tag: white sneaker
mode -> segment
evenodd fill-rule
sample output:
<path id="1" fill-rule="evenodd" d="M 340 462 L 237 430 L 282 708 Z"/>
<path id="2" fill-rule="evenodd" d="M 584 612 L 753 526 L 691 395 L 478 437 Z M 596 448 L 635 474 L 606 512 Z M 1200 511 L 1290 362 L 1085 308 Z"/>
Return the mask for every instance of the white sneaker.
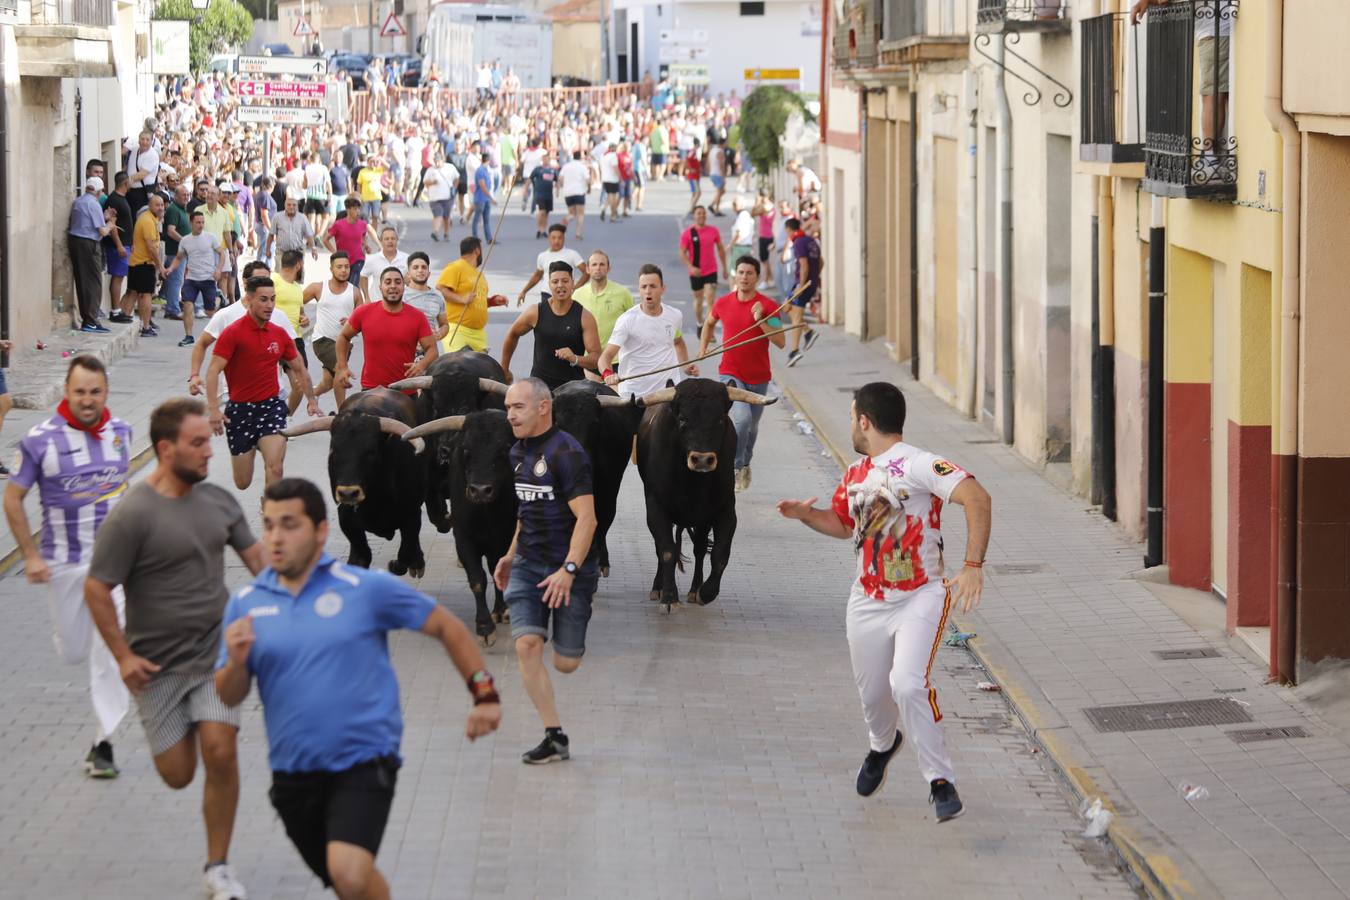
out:
<path id="1" fill-rule="evenodd" d="M 743 492 L 749 489 L 751 484 L 751 471 L 748 466 L 743 468 L 735 470 L 735 492 Z"/>
<path id="2" fill-rule="evenodd" d="M 211 866 L 205 870 L 203 877 L 204 887 L 210 900 L 247 900 L 246 889 L 234 876 L 228 864 L 219 864 Z"/>

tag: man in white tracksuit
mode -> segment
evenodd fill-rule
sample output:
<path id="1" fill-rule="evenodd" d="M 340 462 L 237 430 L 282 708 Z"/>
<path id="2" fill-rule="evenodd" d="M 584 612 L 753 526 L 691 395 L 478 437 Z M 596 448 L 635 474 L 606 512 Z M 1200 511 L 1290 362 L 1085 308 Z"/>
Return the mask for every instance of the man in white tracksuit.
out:
<path id="1" fill-rule="evenodd" d="M 991 499 L 975 478 L 951 462 L 902 441 L 906 405 L 900 389 L 887 382 L 873 382 L 855 391 L 852 413 L 853 449 L 866 455 L 849 467 L 828 508 L 814 509 L 815 499 L 779 501 L 779 512 L 831 537 L 852 538 L 858 561 L 846 614 L 846 628 L 853 668 L 870 734 L 870 750 L 857 776 L 857 791 L 864 797 L 874 794 L 884 781 L 887 764 L 909 734 L 939 822 L 956 817 L 963 809 L 940 725 L 942 717 L 930 673 L 953 603 L 964 613 L 978 605 L 982 591 L 982 568 L 991 526 Z M 955 578 L 945 579 L 940 511 L 947 502 L 965 506 L 968 532 L 964 566 Z"/>

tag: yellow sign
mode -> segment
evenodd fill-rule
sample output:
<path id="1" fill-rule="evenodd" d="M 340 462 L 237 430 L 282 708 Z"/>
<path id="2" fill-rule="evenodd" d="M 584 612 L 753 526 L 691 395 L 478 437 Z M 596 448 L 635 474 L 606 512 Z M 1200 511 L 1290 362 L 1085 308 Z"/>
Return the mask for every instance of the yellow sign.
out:
<path id="1" fill-rule="evenodd" d="M 801 77 L 801 69 L 745 69 L 744 76 L 746 81 L 799 81 Z"/>

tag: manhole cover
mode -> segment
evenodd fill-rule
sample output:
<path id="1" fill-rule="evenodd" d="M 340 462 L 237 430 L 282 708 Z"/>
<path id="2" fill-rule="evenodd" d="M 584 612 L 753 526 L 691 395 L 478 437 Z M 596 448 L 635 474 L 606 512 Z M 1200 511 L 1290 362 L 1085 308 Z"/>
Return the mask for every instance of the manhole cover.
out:
<path id="1" fill-rule="evenodd" d="M 1303 726 L 1289 726 L 1272 728 L 1243 729 L 1226 732 L 1234 741 L 1240 744 L 1262 741 L 1309 737 Z"/>
<path id="2" fill-rule="evenodd" d="M 1241 705 L 1228 699 L 1205 699 L 1162 703 L 1148 703 L 1084 708 L 1083 712 L 1098 732 L 1123 732 L 1168 729 L 1252 722 L 1251 717 Z"/>
<path id="3" fill-rule="evenodd" d="M 1216 649 L 1208 647 L 1194 648 L 1155 651 L 1156 656 L 1164 660 L 1181 660 L 1211 658 L 1218 658 L 1220 655 Z"/>
<path id="4" fill-rule="evenodd" d="M 987 564 L 984 569 L 991 574 L 1000 575 L 1021 575 L 1040 574 L 1053 572 L 1052 567 L 1047 564 L 1019 564 L 1005 563 L 1003 564 Z"/>

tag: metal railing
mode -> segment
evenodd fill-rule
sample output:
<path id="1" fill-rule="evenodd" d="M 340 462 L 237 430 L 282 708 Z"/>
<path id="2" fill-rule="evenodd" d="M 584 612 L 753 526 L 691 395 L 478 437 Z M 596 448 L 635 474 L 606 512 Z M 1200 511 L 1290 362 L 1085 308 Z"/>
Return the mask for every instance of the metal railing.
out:
<path id="1" fill-rule="evenodd" d="M 1226 135 L 1226 102 L 1229 86 L 1226 30 L 1230 30 L 1237 15 L 1239 0 L 1184 0 L 1150 8 L 1148 13 L 1147 86 L 1144 190 L 1169 197 L 1235 196 L 1238 159 L 1236 137 Z M 1195 115 L 1197 88 L 1202 96 L 1200 116 Z M 1213 97 L 1206 105 L 1202 97 Z M 1204 65 L 1195 65 L 1198 57 Z"/>
<path id="2" fill-rule="evenodd" d="M 114 0 L 35 0 L 32 4 L 32 25 L 79 25 L 93 27 L 111 27 L 114 23 Z"/>
<path id="3" fill-rule="evenodd" d="M 983 33 L 1029 30 L 1054 31 L 1066 30 L 1068 26 L 1068 0 L 978 0 L 976 24 L 976 31 Z"/>
<path id="4" fill-rule="evenodd" d="M 1126 14 L 1106 14 L 1082 20 L 1080 98 L 1080 157 L 1086 161 L 1117 162 L 1139 162 L 1143 160 L 1143 143 L 1129 139 L 1142 137 L 1143 130 L 1138 100 L 1138 81 L 1141 76 L 1139 65 L 1129 67 L 1125 47 L 1125 30 Z M 1128 100 L 1125 91 L 1128 68 L 1136 81 Z"/>
<path id="5" fill-rule="evenodd" d="M 481 97 L 475 88 L 415 87 L 393 87 L 377 94 L 367 91 L 351 91 L 349 108 L 351 119 L 358 122 L 364 121 L 372 115 L 382 115 L 415 98 L 424 106 L 440 109 L 472 109 L 487 104 L 504 113 L 548 103 L 608 108 L 616 106 L 631 95 L 638 101 L 649 99 L 651 93 L 643 84 L 634 82 L 599 86 L 525 89 L 510 93 L 499 93 L 495 98 Z"/>

